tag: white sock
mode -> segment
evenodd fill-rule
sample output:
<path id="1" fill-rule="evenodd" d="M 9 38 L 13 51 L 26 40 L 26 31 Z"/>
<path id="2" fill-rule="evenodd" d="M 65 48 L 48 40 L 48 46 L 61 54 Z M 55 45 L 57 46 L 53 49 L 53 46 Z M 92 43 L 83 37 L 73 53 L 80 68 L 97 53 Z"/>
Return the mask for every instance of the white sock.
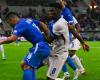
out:
<path id="1" fill-rule="evenodd" d="M 2 55 L 2 59 L 6 57 L 5 56 L 3 45 L 0 45 L 0 50 Z"/>
<path id="2" fill-rule="evenodd" d="M 84 70 L 84 69 L 83 65 L 82 65 L 80 60 L 78 56 L 76 55 L 75 54 L 72 58 L 73 60 L 77 65 L 79 70 Z"/>

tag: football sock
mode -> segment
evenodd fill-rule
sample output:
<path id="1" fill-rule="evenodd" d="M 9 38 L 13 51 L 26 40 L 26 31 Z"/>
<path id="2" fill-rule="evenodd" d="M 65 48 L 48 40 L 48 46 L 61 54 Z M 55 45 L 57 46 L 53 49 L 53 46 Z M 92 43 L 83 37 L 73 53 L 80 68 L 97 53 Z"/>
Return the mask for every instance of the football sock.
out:
<path id="1" fill-rule="evenodd" d="M 73 61 L 69 55 L 66 61 L 73 70 L 76 70 L 77 69 Z"/>
<path id="2" fill-rule="evenodd" d="M 24 70 L 23 79 L 24 80 L 36 80 L 35 73 L 35 71 L 30 69 L 26 69 L 28 70 Z"/>
<path id="3" fill-rule="evenodd" d="M 68 71 L 65 63 L 62 68 L 62 70 L 64 73 Z"/>
<path id="4" fill-rule="evenodd" d="M 72 58 L 73 60 L 77 65 L 80 70 L 84 70 L 84 67 L 83 67 L 79 58 L 77 55 L 74 55 Z"/>
<path id="5" fill-rule="evenodd" d="M 0 50 L 2 55 L 2 59 L 6 58 L 5 57 L 3 45 L 0 45 Z"/>

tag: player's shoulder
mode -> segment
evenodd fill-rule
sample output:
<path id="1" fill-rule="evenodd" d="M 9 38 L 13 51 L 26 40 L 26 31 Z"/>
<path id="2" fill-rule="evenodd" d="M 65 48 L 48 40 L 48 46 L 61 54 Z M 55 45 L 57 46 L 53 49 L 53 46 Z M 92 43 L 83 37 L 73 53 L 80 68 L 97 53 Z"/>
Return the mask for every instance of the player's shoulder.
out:
<path id="1" fill-rule="evenodd" d="M 14 28 L 16 29 L 19 28 L 24 27 L 26 25 L 25 22 L 26 24 L 25 19 L 20 19 L 20 21 L 16 24 Z"/>

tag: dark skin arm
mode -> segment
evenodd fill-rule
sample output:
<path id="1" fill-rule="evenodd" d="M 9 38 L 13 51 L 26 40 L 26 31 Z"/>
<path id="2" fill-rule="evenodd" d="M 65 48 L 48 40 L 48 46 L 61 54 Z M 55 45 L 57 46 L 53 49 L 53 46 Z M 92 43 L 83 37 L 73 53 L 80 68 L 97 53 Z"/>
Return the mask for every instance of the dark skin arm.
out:
<path id="1" fill-rule="evenodd" d="M 73 36 L 76 37 L 81 43 L 84 51 L 89 51 L 89 46 L 85 43 L 83 39 L 75 29 L 74 25 L 69 25 L 69 31 L 73 33 L 71 34 L 75 35 Z"/>
<path id="2" fill-rule="evenodd" d="M 13 42 L 17 40 L 17 37 L 14 35 L 11 36 L 4 40 L 0 40 L 0 44 L 8 44 Z"/>
<path id="3" fill-rule="evenodd" d="M 81 29 L 80 24 L 78 23 L 74 25 L 76 26 L 75 27 L 78 33 L 80 33 Z"/>
<path id="4" fill-rule="evenodd" d="M 49 41 L 47 42 L 51 42 L 52 40 L 49 35 L 48 33 L 49 31 L 47 27 L 44 23 L 41 22 L 40 24 L 40 28 L 42 32 L 43 31 L 46 39 Z M 17 36 L 13 35 L 9 37 L 5 40 L 0 40 L 0 44 L 8 44 L 13 42 L 17 40 Z"/>
<path id="5" fill-rule="evenodd" d="M 46 39 L 49 43 L 51 43 L 53 39 L 52 38 L 50 35 L 49 29 L 48 29 L 47 25 L 42 22 L 40 22 L 40 28 L 41 32 L 44 32 L 44 35 Z"/>

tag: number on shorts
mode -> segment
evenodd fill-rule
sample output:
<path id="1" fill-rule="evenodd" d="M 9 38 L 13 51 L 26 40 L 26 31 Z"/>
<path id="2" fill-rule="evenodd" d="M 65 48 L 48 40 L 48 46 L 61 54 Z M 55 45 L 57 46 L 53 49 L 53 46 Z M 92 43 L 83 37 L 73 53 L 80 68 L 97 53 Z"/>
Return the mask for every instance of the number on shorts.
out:
<path id="1" fill-rule="evenodd" d="M 53 68 L 52 73 L 53 74 L 55 74 L 56 70 L 56 68 Z"/>

